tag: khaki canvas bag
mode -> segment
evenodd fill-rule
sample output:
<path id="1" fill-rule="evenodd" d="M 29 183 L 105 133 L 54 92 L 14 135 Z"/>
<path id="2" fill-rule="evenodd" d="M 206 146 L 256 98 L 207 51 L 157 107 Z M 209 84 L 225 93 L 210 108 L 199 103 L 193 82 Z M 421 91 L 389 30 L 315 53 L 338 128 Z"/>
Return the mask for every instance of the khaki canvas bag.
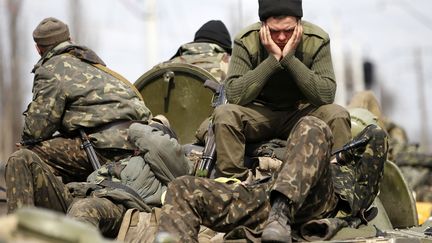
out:
<path id="1" fill-rule="evenodd" d="M 117 240 L 125 242 L 153 242 L 155 237 L 155 233 L 156 233 L 160 215 L 160 208 L 153 208 L 150 213 L 145 212 L 141 212 L 137 209 L 128 209 L 125 214 L 117 238 Z"/>

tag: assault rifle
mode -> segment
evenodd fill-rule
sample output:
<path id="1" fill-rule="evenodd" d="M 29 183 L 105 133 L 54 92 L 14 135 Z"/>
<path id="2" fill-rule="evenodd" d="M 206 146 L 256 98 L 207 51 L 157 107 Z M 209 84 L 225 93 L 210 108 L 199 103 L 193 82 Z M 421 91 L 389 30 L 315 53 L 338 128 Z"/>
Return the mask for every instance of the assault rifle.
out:
<path id="1" fill-rule="evenodd" d="M 207 133 L 205 139 L 205 145 L 200 161 L 196 164 L 194 172 L 195 176 L 202 177 L 209 177 L 212 169 L 213 169 L 216 157 L 216 148 L 214 131 L 212 118 L 211 118 L 208 126 Z M 212 107 L 216 107 L 223 104 L 227 104 L 227 101 L 224 90 L 224 85 L 212 80 L 205 80 L 204 87 L 208 88 L 214 92 L 214 96 L 212 102 Z"/>
<path id="2" fill-rule="evenodd" d="M 369 140 L 368 138 L 364 137 L 361 138 L 357 140 L 353 140 L 343 146 L 342 148 L 338 149 L 332 153 L 332 155 L 336 155 L 341 152 L 348 151 L 358 148 L 362 146 L 366 145 L 366 144 Z"/>
<path id="3" fill-rule="evenodd" d="M 95 151 L 93 145 L 86 134 L 83 129 L 79 129 L 80 134 L 82 142 L 81 148 L 84 149 L 87 155 L 88 159 L 92 166 L 94 170 L 96 170 L 100 168 L 101 166 Z"/>
<path id="4" fill-rule="evenodd" d="M 345 161 L 345 162 L 350 160 L 353 159 L 353 155 L 352 151 L 355 149 L 359 148 L 366 145 L 369 142 L 370 138 L 369 136 L 365 136 L 365 132 L 362 132 L 360 136 L 358 136 L 343 146 L 342 148 L 338 149 L 332 153 L 332 157 L 335 154 L 338 161 Z M 362 131 L 364 131 L 370 127 L 375 126 L 377 125 L 370 124 Z"/>

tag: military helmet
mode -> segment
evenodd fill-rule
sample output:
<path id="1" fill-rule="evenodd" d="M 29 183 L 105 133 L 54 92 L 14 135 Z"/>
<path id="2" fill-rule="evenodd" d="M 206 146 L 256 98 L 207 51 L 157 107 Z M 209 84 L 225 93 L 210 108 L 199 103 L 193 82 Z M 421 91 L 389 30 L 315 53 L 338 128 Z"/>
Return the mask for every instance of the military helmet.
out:
<path id="1" fill-rule="evenodd" d="M 349 108 L 348 110 L 350 114 L 351 118 L 351 129 L 352 137 L 354 137 L 358 134 L 367 126 L 371 124 L 373 124 L 379 126 L 378 121 L 378 117 L 373 114 L 368 110 L 363 108 Z"/>

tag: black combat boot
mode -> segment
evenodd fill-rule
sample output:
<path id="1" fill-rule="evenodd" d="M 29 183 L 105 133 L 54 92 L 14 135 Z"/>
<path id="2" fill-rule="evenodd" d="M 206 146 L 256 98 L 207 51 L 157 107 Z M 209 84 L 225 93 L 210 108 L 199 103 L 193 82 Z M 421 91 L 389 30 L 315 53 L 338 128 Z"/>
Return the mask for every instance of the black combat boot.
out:
<path id="1" fill-rule="evenodd" d="M 292 243 L 291 236 L 291 228 L 288 223 L 288 219 L 287 214 L 289 210 L 289 200 L 284 196 L 279 194 L 274 199 L 267 224 L 263 231 L 261 239 L 262 242 L 288 243 Z"/>

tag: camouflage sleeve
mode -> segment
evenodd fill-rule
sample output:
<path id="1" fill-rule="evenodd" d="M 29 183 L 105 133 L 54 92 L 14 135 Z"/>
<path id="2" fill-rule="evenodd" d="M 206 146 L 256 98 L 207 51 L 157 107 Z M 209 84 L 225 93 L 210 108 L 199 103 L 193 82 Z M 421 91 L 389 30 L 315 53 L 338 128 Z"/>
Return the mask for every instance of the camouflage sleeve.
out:
<path id="1" fill-rule="evenodd" d="M 335 97 L 336 89 L 335 75 L 334 74 L 331 57 L 329 40 L 326 41 L 318 50 L 314 56 L 311 68 L 308 67 L 295 57 L 293 52 L 290 53 L 281 60 L 281 63 L 283 67 L 291 72 L 298 86 L 302 92 L 312 104 L 319 106 L 325 104 L 333 103 Z"/>
<path id="2" fill-rule="evenodd" d="M 58 78 L 52 71 L 42 66 L 36 70 L 33 89 L 33 97 L 31 102 L 28 106 L 26 111 L 23 114 L 25 118 L 22 139 L 24 140 L 29 139 L 46 138 L 50 136 L 59 129 L 63 112 L 65 105 L 65 95 L 62 91 L 62 84 Z"/>

